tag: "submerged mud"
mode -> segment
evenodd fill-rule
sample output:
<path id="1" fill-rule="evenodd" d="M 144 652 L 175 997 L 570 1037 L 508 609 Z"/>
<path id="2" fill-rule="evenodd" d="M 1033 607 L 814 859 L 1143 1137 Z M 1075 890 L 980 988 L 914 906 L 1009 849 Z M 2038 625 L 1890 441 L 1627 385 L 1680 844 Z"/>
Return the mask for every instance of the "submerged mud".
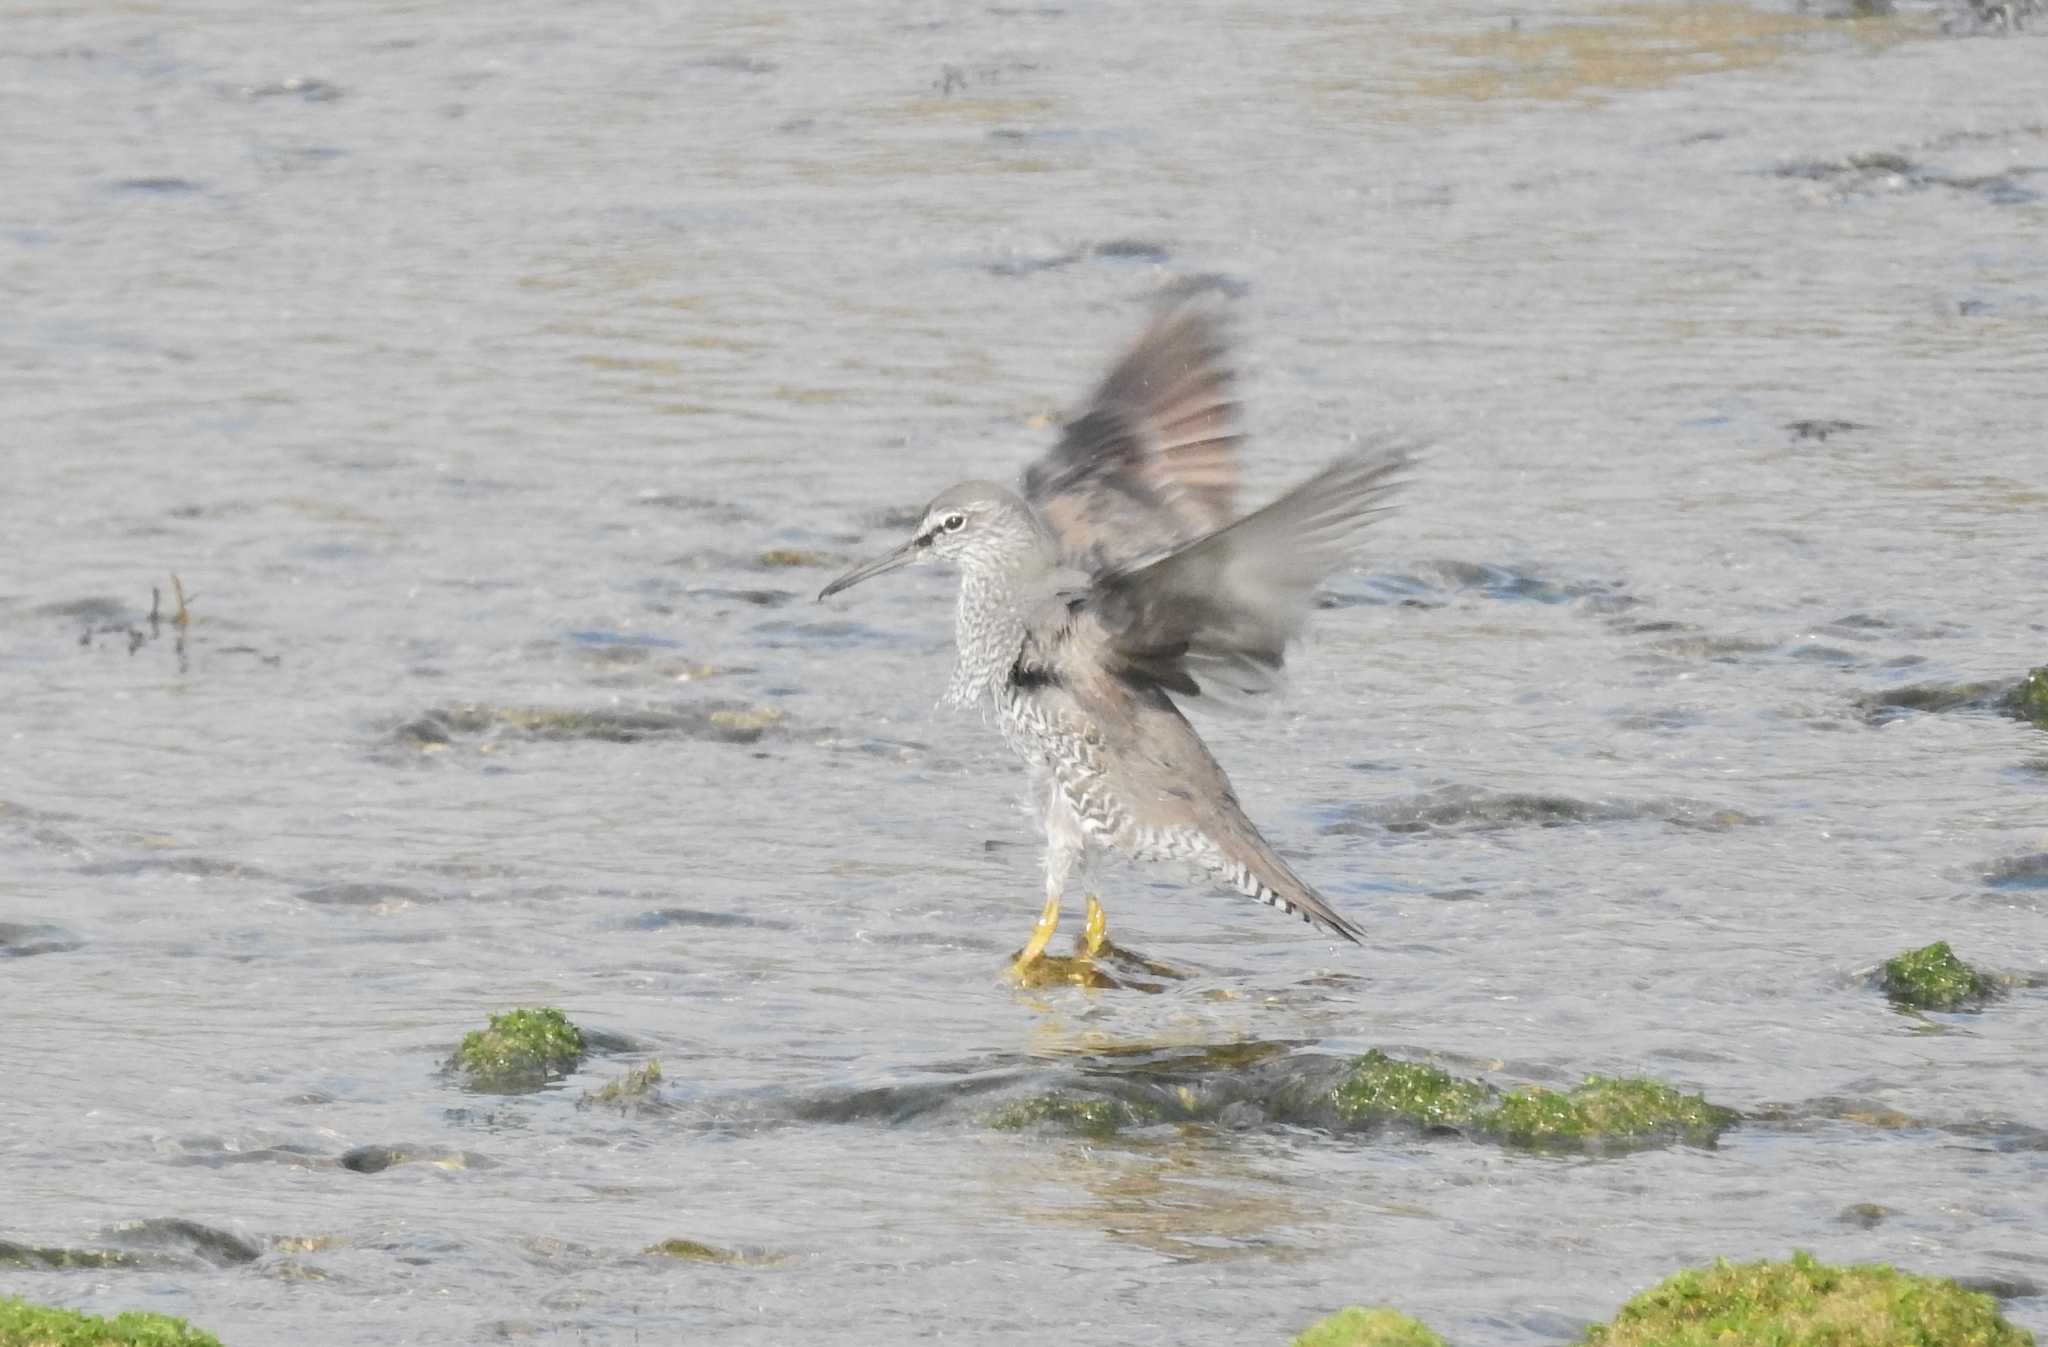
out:
<path id="1" fill-rule="evenodd" d="M 1325 831 L 1337 834 L 1368 832 L 1376 828 L 1393 833 L 1425 833 L 1438 830 L 1476 830 L 1622 823 L 1643 820 L 1660 822 L 1683 828 L 1721 830 L 1760 822 L 1739 810 L 1686 800 L 1631 801 L 1583 800 L 1544 794 L 1487 791 L 1483 788 L 1449 786 L 1407 799 L 1352 807 L 1353 820 L 1328 826 Z"/>

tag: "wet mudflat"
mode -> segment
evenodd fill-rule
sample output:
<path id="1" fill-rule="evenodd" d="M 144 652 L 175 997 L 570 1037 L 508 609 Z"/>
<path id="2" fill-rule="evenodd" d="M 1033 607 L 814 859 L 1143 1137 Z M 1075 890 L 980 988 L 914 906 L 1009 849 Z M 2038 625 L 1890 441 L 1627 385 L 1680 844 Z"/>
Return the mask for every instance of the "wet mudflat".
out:
<path id="1" fill-rule="evenodd" d="M 1343 1302 L 1392 1302 L 1461 1344 L 1555 1344 L 1674 1269 L 1717 1256 L 1889 1260 L 1995 1289 L 2015 1323 L 2047 1330 L 2048 733 L 2023 717 L 2025 672 L 2048 661 L 2042 346 L 2048 330 L 2048 47 L 1930 7 L 1860 18 L 1731 5 L 1264 7 L 1195 15 L 1061 4 L 883 16 L 855 4 L 663 17 L 635 9 L 391 4 L 335 21 L 258 6 L 171 17 L 62 3 L 8 12 L 0 324 L 6 552 L 0 590 L 0 1288 L 53 1304 L 185 1313 L 232 1343 L 1037 1340 L 1275 1342 Z M 1037 910 L 1037 855 L 1016 769 L 986 726 L 934 710 L 950 653 L 949 584 L 916 572 L 813 606 L 834 568 L 886 545 L 939 485 L 1019 469 L 1164 287 L 1198 278 L 1236 297 L 1255 500 L 1369 432 L 1422 433 L 1435 448 L 1367 558 L 1334 582 L 1282 706 L 1200 725 L 1273 841 L 1377 943 L 1341 949 L 1256 906 L 1120 867 L 1096 876 L 1119 940 L 1183 972 L 1153 992 L 1010 991 L 998 974 Z M 1587 1147 L 1516 1131 L 1502 1099 L 1644 1076 L 1733 1115 Z M 540 1092 L 486 1093 L 443 1069 L 464 1034 L 517 1005 L 562 1007 L 585 1035 L 578 1065 Z M 1941 939 L 1999 982 L 1958 1011 L 1901 1009 L 1880 986 L 1886 959 Z M 1461 1081 L 1466 1113 L 1387 1115 L 1354 1073 L 1373 1049 Z"/>

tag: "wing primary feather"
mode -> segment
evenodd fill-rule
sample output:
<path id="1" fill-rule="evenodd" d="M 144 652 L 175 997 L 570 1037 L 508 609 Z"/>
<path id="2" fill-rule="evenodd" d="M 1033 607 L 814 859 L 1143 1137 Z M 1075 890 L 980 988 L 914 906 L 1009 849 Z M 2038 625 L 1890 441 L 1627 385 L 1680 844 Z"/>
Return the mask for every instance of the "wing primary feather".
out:
<path id="1" fill-rule="evenodd" d="M 1160 313 L 1097 386 L 1084 408 L 1069 423 L 1059 444 L 1026 471 L 1024 493 L 1052 529 L 1067 561 L 1093 573 L 1124 567 L 1192 541 L 1230 522 L 1239 481 L 1237 410 L 1222 318 L 1206 304 L 1183 304 Z"/>
<path id="2" fill-rule="evenodd" d="M 1366 526 L 1391 508 L 1383 503 L 1415 460 L 1415 445 L 1381 441 L 1343 457 L 1263 509 L 1150 563 L 1101 575 L 1089 591 L 1087 603 L 1124 677 L 1156 683 L 1190 697 L 1206 690 L 1248 696 L 1270 690 L 1283 666 L 1286 647 L 1298 636 L 1312 607 L 1315 586 L 1352 555 Z"/>

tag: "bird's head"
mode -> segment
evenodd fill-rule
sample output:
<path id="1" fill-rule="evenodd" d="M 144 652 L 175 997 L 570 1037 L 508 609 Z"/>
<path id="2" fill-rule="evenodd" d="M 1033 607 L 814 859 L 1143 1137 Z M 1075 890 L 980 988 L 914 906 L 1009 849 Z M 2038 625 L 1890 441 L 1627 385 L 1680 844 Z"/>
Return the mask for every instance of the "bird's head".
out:
<path id="1" fill-rule="evenodd" d="M 826 586 L 817 597 L 822 600 L 867 579 L 905 566 L 935 561 L 952 562 L 969 571 L 1017 566 L 1039 555 L 1046 545 L 1041 527 L 1027 505 L 1010 490 L 992 482 L 970 481 L 948 488 L 929 504 L 911 536 L 893 550 L 853 568 Z"/>

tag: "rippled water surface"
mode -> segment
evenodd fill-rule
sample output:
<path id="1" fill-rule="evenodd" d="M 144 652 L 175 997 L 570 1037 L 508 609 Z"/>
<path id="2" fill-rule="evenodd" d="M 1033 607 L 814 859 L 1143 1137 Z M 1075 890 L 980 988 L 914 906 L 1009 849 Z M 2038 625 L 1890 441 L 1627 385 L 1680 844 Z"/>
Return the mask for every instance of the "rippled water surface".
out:
<path id="1" fill-rule="evenodd" d="M 1853 20 L 1717 3 L 1166 6 L 430 6 L 7 6 L 0 176 L 0 956 L 0 1289 L 59 1304 L 186 1313 L 233 1343 L 1100 1341 L 1274 1343 L 1340 1303 L 1391 1301 L 1468 1347 L 1556 1343 L 1679 1265 L 1793 1249 L 1981 1279 L 2021 1325 L 2048 1330 L 2048 992 L 2048 736 L 1994 708 L 1999 689 L 2048 658 L 2048 103 L 2040 32 L 1980 32 L 1943 10 Z M 1190 975 L 1157 991 L 1013 993 L 999 975 L 1037 909 L 1037 856 L 1017 769 L 985 725 L 933 709 L 950 658 L 950 581 L 913 571 L 814 606 L 819 585 L 949 480 L 1019 470 L 1164 288 L 1199 277 L 1233 295 L 1257 498 L 1371 432 L 1426 435 L 1435 447 L 1359 567 L 1335 578 L 1282 708 L 1202 723 L 1255 818 L 1375 943 L 1342 949 L 1263 909 L 1124 867 L 1097 874 L 1118 938 Z M 1346 1130 L 1291 1106 L 1335 1061 L 1376 1047 L 1503 1083 L 1648 1073 L 1748 1115 L 1717 1144 L 1562 1157 L 1451 1135 Z M 600 1049 L 571 1080 L 528 1096 L 469 1094 L 440 1069 L 463 1032 L 518 1004 L 563 1006 Z M 2016 984 L 1980 1013 L 1901 1014 L 1868 981 L 1882 958 L 1938 938 Z M 1053 1087 L 1182 1108 L 1108 1138 L 988 1126 L 993 1108 Z M 620 1110 L 582 1096 L 653 1056 L 666 1074 L 653 1103 Z M 643 1254 L 668 1238 L 715 1245 L 719 1260 Z"/>

